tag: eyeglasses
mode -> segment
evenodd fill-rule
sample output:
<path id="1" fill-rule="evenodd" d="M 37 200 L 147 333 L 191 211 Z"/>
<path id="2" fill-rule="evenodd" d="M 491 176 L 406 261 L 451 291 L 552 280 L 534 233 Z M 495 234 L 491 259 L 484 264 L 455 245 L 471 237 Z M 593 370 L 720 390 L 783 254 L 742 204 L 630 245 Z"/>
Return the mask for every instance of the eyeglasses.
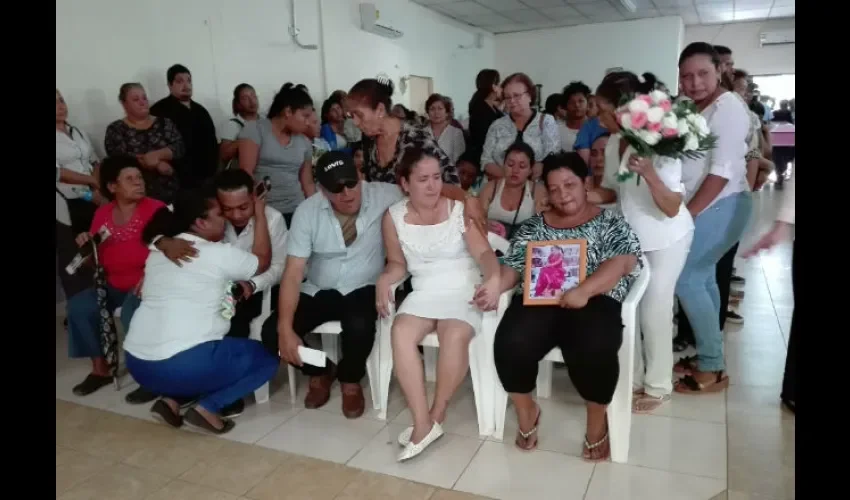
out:
<path id="1" fill-rule="evenodd" d="M 356 188 L 358 181 L 351 180 L 349 181 L 341 182 L 329 188 L 327 188 L 329 192 L 333 194 L 337 194 L 342 193 L 345 188 L 350 190 Z"/>
<path id="2" fill-rule="evenodd" d="M 517 94 L 507 95 L 504 96 L 505 100 L 510 101 L 518 100 L 519 99 L 523 96 L 529 92 L 526 92 L 528 91 Z"/>

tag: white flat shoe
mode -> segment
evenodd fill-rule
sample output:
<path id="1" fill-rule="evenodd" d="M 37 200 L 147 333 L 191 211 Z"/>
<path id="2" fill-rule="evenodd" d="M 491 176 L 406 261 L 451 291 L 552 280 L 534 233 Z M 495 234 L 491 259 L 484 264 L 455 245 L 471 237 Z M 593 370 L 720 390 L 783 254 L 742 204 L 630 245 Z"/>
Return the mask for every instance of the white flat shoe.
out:
<path id="1" fill-rule="evenodd" d="M 412 425 L 400 433 L 397 440 L 400 446 L 405 447 L 409 444 L 414 428 Z"/>
<path id="2" fill-rule="evenodd" d="M 441 425 L 438 423 L 434 422 L 431 429 L 427 435 L 418 443 L 409 442 L 399 454 L 397 460 L 401 462 L 408 460 L 417 456 L 427 449 L 431 444 L 444 435 Z"/>

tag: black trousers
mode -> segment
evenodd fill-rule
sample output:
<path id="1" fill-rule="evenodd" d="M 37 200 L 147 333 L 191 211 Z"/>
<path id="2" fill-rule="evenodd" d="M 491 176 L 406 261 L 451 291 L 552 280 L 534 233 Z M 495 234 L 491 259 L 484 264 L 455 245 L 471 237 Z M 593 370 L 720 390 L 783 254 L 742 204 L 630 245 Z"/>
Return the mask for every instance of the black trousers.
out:
<path id="1" fill-rule="evenodd" d="M 788 343 L 784 376 L 782 386 L 782 398 L 796 403 L 796 394 L 797 374 L 796 370 L 797 352 L 796 340 L 799 335 L 795 333 L 799 328 L 798 309 L 795 302 L 795 307 L 792 315 L 792 319 Z M 795 301 L 797 300 L 797 291 L 799 280 L 796 262 L 795 242 L 792 259 L 792 294 Z"/>
<path id="2" fill-rule="evenodd" d="M 284 218 L 287 228 L 291 228 L 291 223 L 294 212 L 290 213 L 288 213 L 282 214 Z"/>
<path id="3" fill-rule="evenodd" d="M 342 355 L 337 371 L 339 381 L 345 383 L 359 383 L 366 373 L 366 361 L 372 350 L 375 338 L 377 317 L 375 285 L 368 285 L 344 295 L 335 290 L 321 290 L 314 296 L 301 293 L 293 321 L 293 329 L 302 339 L 320 325 L 329 321 L 340 321 L 342 328 L 340 336 Z M 277 357 L 279 351 L 278 340 L 278 313 L 276 310 L 264 323 L 262 333 L 263 345 Z M 300 368 L 304 374 L 310 376 L 323 375 L 327 369 L 305 364 Z"/>
<path id="4" fill-rule="evenodd" d="M 619 365 L 618 352 L 622 342 L 621 303 L 607 296 L 597 296 L 590 299 L 583 309 L 566 309 L 556 306 L 523 306 L 522 297 L 515 295 L 495 333 L 494 357 L 496 368 L 502 384 L 507 392 L 527 394 L 535 388 L 539 362 L 555 347 L 560 348 L 571 379 L 582 398 L 587 401 L 606 405 L 611 402 L 619 376 Z"/>
<path id="5" fill-rule="evenodd" d="M 236 306 L 235 314 L 231 320 L 231 327 L 227 337 L 246 338 L 250 337 L 250 323 L 262 313 L 262 304 L 265 292 L 261 291 L 254 294 L 248 300 L 238 302 Z M 271 297 L 271 311 L 277 310 L 279 289 L 279 285 L 275 285 L 270 289 Z"/>
<path id="6" fill-rule="evenodd" d="M 733 273 L 735 257 L 740 243 L 736 243 L 718 262 L 716 266 L 716 278 L 718 285 L 720 296 L 720 307 L 719 318 L 720 330 L 723 331 L 726 322 L 729 297 L 731 290 L 731 281 Z M 678 331 L 677 336 L 693 344 L 695 343 L 693 331 L 688 319 L 683 309 L 680 304 L 677 317 Z"/>

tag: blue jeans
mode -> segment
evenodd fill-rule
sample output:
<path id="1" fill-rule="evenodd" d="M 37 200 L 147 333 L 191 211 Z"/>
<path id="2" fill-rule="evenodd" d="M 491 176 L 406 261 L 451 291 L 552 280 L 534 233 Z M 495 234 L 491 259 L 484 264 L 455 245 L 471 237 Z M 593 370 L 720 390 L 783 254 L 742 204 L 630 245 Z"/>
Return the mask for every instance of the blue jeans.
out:
<path id="1" fill-rule="evenodd" d="M 278 359 L 267 352 L 259 341 L 242 338 L 225 337 L 221 340 L 202 343 L 164 360 L 152 361 L 138 359 L 126 352 L 127 368 L 137 382 L 148 391 L 168 397 L 193 397 L 201 395 L 200 406 L 213 413 L 218 413 L 225 407 L 252 392 L 270 380 L 276 373 L 280 363 Z"/>
<path id="2" fill-rule="evenodd" d="M 752 196 L 750 192 L 742 192 L 719 200 L 695 218 L 695 232 L 685 266 L 677 282 L 676 291 L 680 304 L 692 326 L 696 342 L 698 369 L 704 372 L 725 370 L 722 335 L 718 321 L 721 306 L 720 294 L 716 278 L 716 265 L 723 255 L 739 241 L 748 223 L 752 210 Z"/>
<path id="3" fill-rule="evenodd" d="M 91 287 L 76 294 L 68 300 L 67 309 L 68 314 L 69 358 L 95 358 L 104 356 L 100 340 L 100 310 L 97 303 L 97 297 L 95 289 Z M 125 335 L 129 328 L 130 321 L 135 311 L 140 306 L 140 299 L 131 292 L 123 292 L 107 285 L 107 306 L 111 315 L 117 307 L 121 307 L 120 319 Z"/>

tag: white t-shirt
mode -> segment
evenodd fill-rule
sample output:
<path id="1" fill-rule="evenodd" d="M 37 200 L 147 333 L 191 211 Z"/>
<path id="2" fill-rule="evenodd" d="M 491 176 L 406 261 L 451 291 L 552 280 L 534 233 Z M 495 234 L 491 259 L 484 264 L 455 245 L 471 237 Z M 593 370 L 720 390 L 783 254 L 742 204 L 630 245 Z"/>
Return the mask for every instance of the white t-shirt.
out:
<path id="1" fill-rule="evenodd" d="M 561 150 L 568 152 L 572 152 L 579 130 L 569 128 L 564 121 L 558 121 L 558 127 L 560 138 Z"/>
<path id="2" fill-rule="evenodd" d="M 612 134 L 605 150 L 605 173 L 601 186 L 616 191 L 621 212 L 640 240 L 642 250 L 647 251 L 661 250 L 670 247 L 694 229 L 693 219 L 683 200 L 675 217 L 668 217 L 656 204 L 646 182 L 638 183 L 634 177 L 623 182 L 616 181 L 616 175 L 621 159 L 629 156 L 635 151 L 629 146 L 621 157 L 619 151 L 621 138 L 620 134 Z M 671 158 L 655 157 L 654 165 L 659 177 L 666 187 L 675 193 L 684 193 L 685 188 L 682 182 L 682 162 Z"/>
<path id="3" fill-rule="evenodd" d="M 214 243 L 184 232 L 176 237 L 194 242 L 199 256 L 179 267 L 173 263 L 157 250 L 152 250 L 146 262 L 141 304 L 133 316 L 124 345 L 125 350 L 138 359 L 153 361 L 164 360 L 202 343 L 221 340 L 230 329 L 230 321 L 222 316 L 222 305 L 231 281 L 248 280 L 254 276 L 258 267 L 257 256 L 225 243 Z"/>
<path id="4" fill-rule="evenodd" d="M 460 156 L 465 152 L 466 148 L 465 140 L 463 135 L 463 131 L 455 126 L 449 124 L 442 132 L 439 137 L 435 137 L 434 131 L 429 124 L 426 129 L 435 139 L 438 145 L 446 154 L 450 158 L 452 165 L 456 164 Z"/>
<path id="5" fill-rule="evenodd" d="M 719 200 L 732 195 L 750 190 L 746 175 L 746 162 L 745 157 L 749 149 L 747 139 L 750 129 L 749 111 L 742 101 L 732 92 L 725 92 L 702 112 L 711 131 L 718 139 L 714 149 L 698 159 L 682 159 L 682 181 L 685 186 L 685 199 L 686 203 L 692 199 L 708 174 L 725 178 L 729 181 L 706 208 L 710 207 Z"/>
<path id="6" fill-rule="evenodd" d="M 82 131 L 75 127 L 69 127 L 67 134 L 56 129 L 56 165 L 58 174 L 60 167 L 82 174 L 91 175 L 93 171 L 93 164 L 99 161 L 96 153 L 88 136 Z M 89 186 L 67 184 L 59 182 L 57 177 L 55 197 L 56 201 L 56 221 L 66 225 L 71 225 L 70 216 L 66 200 L 79 198 L 86 192 L 90 191 Z"/>

